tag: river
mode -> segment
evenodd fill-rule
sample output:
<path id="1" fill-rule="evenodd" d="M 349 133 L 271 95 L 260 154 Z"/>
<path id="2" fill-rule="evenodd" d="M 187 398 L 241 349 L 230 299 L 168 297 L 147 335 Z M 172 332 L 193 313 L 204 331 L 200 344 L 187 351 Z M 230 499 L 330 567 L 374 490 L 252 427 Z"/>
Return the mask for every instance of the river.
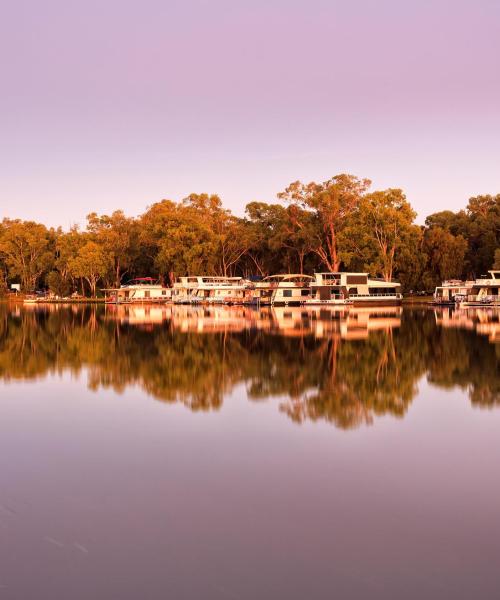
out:
<path id="1" fill-rule="evenodd" d="M 253 599 L 497 599 L 500 591 L 500 310 L 491 309 L 392 308 L 332 310 L 283 308 L 258 311 L 242 307 L 126 306 L 0 306 L 0 598 L 5 599 Z"/>

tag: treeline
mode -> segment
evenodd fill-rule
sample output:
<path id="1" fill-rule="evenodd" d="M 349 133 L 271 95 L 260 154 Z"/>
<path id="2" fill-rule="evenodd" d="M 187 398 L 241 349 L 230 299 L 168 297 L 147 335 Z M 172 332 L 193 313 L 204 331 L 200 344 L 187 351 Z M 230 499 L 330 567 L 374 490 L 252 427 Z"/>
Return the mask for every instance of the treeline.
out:
<path id="1" fill-rule="evenodd" d="M 472 197 L 466 208 L 458 212 L 445 211 L 429 215 L 424 226 L 415 224 L 416 214 L 401 189 L 370 190 L 370 181 L 342 173 L 322 183 L 293 183 L 279 194 L 277 203 L 252 202 L 247 205 L 244 218 L 239 218 L 226 209 L 217 195 L 193 194 L 179 202 L 164 200 L 153 205 L 137 218 L 127 217 L 120 209 L 109 215 L 89 214 L 84 232 L 75 227 L 67 231 L 46 227 L 42 224 L 5 218 L 0 224 L 0 292 L 8 289 L 10 283 L 19 283 L 24 292 L 46 287 L 59 296 L 66 296 L 74 292 L 95 296 L 101 287 L 119 286 L 123 281 L 139 276 L 152 276 L 170 284 L 176 276 L 187 274 L 262 276 L 283 272 L 311 273 L 317 270 L 336 270 L 365 271 L 388 280 L 395 278 L 401 281 L 405 290 L 431 289 L 445 278 L 476 278 L 494 266 L 500 267 L 500 194 Z"/>

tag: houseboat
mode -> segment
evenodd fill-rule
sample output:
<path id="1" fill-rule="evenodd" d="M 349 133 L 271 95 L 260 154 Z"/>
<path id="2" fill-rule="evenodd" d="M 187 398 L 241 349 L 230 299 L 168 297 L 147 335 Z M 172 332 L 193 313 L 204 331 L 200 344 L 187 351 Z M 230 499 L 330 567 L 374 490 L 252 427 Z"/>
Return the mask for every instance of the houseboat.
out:
<path id="1" fill-rule="evenodd" d="M 176 304 L 190 304 L 193 300 L 194 295 L 197 289 L 199 282 L 199 278 L 196 276 L 181 276 L 174 282 L 172 290 L 172 302 Z"/>
<path id="2" fill-rule="evenodd" d="M 334 304 L 339 301 L 346 301 L 346 304 L 373 306 L 400 305 L 402 301 L 401 287 L 399 283 L 372 278 L 366 273 L 336 272 L 315 273 L 314 281 L 311 285 L 311 296 L 318 304 Z"/>
<path id="3" fill-rule="evenodd" d="M 465 300 L 460 304 L 465 307 L 470 306 L 483 306 L 485 305 L 500 306 L 500 270 L 490 270 L 488 276 L 476 280 L 470 289 Z"/>
<path id="4" fill-rule="evenodd" d="M 196 288 L 191 291 L 192 303 L 225 304 L 246 304 L 251 302 L 252 298 L 252 291 L 250 282 L 241 277 L 222 277 L 202 276 L 197 278 L 199 283 Z"/>
<path id="5" fill-rule="evenodd" d="M 305 305 L 332 305 L 334 306 L 353 305 L 353 300 L 349 298 L 347 289 L 341 285 L 341 279 L 338 274 L 332 273 L 315 273 L 314 278 L 310 285 L 311 292 L 309 297 L 305 301 Z"/>
<path id="6" fill-rule="evenodd" d="M 130 303 L 158 303 L 170 301 L 172 292 L 170 288 L 163 286 L 159 281 L 149 277 L 143 278 L 136 278 L 123 285 L 118 288 L 109 288 L 101 290 L 106 293 L 106 302 L 115 304 Z"/>
<path id="7" fill-rule="evenodd" d="M 172 299 L 175 304 L 195 304 L 199 303 L 216 304 L 243 304 L 252 302 L 252 289 L 251 283 L 241 277 L 194 276 L 184 276 L 178 278 L 173 287 L 172 294 Z"/>
<path id="8" fill-rule="evenodd" d="M 442 305 L 454 305 L 465 300 L 470 293 L 474 282 L 472 281 L 452 280 L 448 280 L 443 282 L 441 286 L 436 286 L 433 298 L 433 304 Z"/>
<path id="9" fill-rule="evenodd" d="M 314 278 L 311 276 L 300 274 L 285 274 L 283 275 L 274 275 L 266 277 L 255 283 L 252 292 L 252 296 L 253 300 L 257 305 L 298 306 L 304 303 L 311 293 L 310 285 Z"/>

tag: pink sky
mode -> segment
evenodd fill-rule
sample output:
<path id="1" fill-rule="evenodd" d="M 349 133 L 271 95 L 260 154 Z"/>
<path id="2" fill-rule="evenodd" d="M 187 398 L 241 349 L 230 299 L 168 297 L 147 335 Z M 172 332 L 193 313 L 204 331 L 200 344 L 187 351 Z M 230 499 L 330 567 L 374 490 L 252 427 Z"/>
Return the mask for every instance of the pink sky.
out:
<path id="1" fill-rule="evenodd" d="M 464 208 L 470 195 L 500 192 L 500 4 L 497 0 L 422 0 L 411 2 L 403 0 L 251 0 L 116 1 L 18 0 L 3 5 L 0 23 L 1 86 L 0 216 L 27 218 L 65 227 L 83 221 L 89 211 L 107 213 L 120 207 L 133 216 L 161 198 L 179 199 L 192 192 L 218 193 L 229 208 L 242 215 L 245 203 L 253 200 L 276 201 L 276 194 L 294 180 L 324 180 L 342 171 L 373 179 L 374 187 L 402 187 L 422 219 L 432 211 Z"/>

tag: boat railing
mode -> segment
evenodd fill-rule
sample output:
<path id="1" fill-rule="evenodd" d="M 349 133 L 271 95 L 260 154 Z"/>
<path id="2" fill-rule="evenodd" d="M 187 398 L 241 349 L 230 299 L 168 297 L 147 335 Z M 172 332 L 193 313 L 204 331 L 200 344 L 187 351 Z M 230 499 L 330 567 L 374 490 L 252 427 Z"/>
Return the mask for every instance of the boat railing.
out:
<path id="1" fill-rule="evenodd" d="M 361 298 L 382 297 L 391 297 L 402 298 L 402 294 L 400 293 L 391 292 L 389 293 L 367 293 L 369 294 L 350 293 L 349 296 L 351 298 Z"/>

